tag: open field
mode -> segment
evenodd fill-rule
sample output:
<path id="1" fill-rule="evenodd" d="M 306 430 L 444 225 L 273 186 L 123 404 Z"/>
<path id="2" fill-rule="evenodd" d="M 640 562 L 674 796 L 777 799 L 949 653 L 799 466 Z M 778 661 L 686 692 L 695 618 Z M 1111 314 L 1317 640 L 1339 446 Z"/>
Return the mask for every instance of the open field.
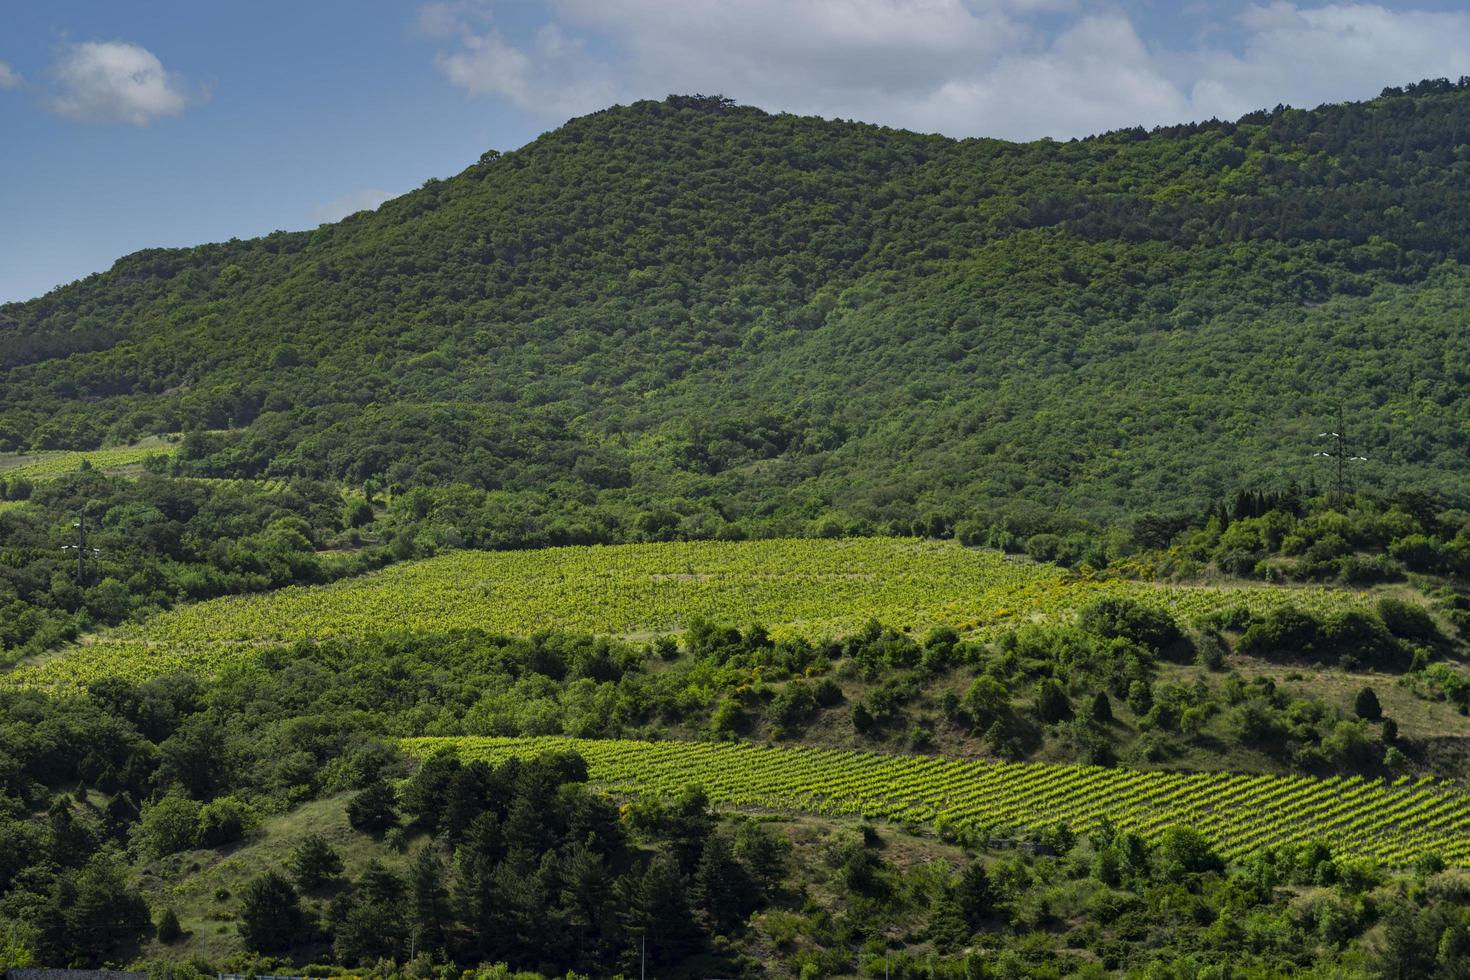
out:
<path id="1" fill-rule="evenodd" d="M 168 611 L 138 625 L 123 627 L 12 675 L 11 682 L 67 683 L 105 675 L 150 676 L 172 669 L 211 671 L 253 645 L 338 636 L 439 632 L 471 628 L 513 635 L 558 630 L 639 638 L 682 631 L 696 616 L 725 625 L 765 625 L 775 637 L 822 638 L 850 634 L 871 620 L 920 634 L 944 625 L 980 637 L 1017 623 L 1062 619 L 1103 595 L 1129 595 L 1166 608 L 1183 620 L 1241 604 L 1257 611 L 1291 602 L 1322 613 L 1364 602 L 1360 592 L 1320 588 L 1159 586 L 1140 582 L 1083 578 L 1056 567 L 938 540 L 871 538 L 838 540 L 791 539 L 729 543 L 705 542 L 562 548 L 512 552 L 457 552 L 318 587 L 293 587 L 266 594 L 222 598 Z"/>
<path id="2" fill-rule="evenodd" d="M 1202 832 L 1227 858 L 1240 858 L 1258 849 L 1321 840 L 1344 852 L 1400 867 L 1431 851 L 1451 863 L 1470 866 L 1470 797 L 1461 784 L 1424 779 L 1393 784 L 1358 777 L 1321 779 L 1298 776 L 1147 772 L 1086 766 L 958 760 L 921 756 L 888 756 L 859 751 L 761 747 L 743 743 L 644 742 L 627 740 L 462 737 L 408 739 L 402 744 L 420 758 L 448 747 L 464 758 L 494 762 L 556 750 L 575 750 L 588 761 L 590 778 L 614 793 L 672 795 L 688 784 L 700 784 L 717 806 L 832 815 L 855 815 L 962 830 L 1007 833 L 1040 832 L 1064 822 L 1080 833 L 1096 828 L 1104 820 L 1154 841 L 1170 826 L 1186 824 Z"/>
<path id="3" fill-rule="evenodd" d="M 157 455 L 171 456 L 176 450 L 177 444 L 158 438 L 153 438 L 128 447 L 82 451 L 65 451 L 7 454 L 0 454 L 0 478 L 23 478 L 34 482 L 52 479 L 77 470 L 85 460 L 97 469 L 110 472 L 141 465 L 147 457 Z"/>

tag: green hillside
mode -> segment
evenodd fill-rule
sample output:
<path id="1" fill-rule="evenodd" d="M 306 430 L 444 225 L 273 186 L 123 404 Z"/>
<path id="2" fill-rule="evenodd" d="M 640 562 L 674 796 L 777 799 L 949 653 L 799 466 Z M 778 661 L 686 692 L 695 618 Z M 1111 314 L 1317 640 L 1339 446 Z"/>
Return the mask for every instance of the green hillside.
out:
<path id="1" fill-rule="evenodd" d="M 1458 314 L 1470 299 L 1470 207 L 1464 194 L 1470 89 L 1425 82 L 1365 103 L 1253 113 L 1237 121 L 1118 132 L 1066 143 L 947 139 L 678 97 L 599 111 L 380 207 L 314 231 L 128 256 L 108 272 L 0 311 L 0 450 L 79 449 L 185 430 L 177 466 L 193 475 L 339 478 L 411 485 L 462 482 L 577 514 L 572 540 L 623 540 L 653 528 L 682 537 L 741 530 L 803 532 L 823 514 L 848 527 L 936 533 L 962 524 L 1022 534 L 1123 520 L 1139 510 L 1196 509 L 1223 492 L 1289 477 L 1325 481 L 1316 438 L 1344 403 L 1367 487 L 1435 489 L 1465 501 L 1468 342 Z"/>
<path id="2" fill-rule="evenodd" d="M 128 255 L 107 272 L 0 310 L 0 966 L 135 967 L 160 980 L 236 975 L 428 980 L 632 977 L 1088 978 L 1465 977 L 1470 957 L 1470 594 L 1470 81 L 1418 83 L 1367 102 L 1029 144 L 941 138 L 679 96 L 599 111 L 381 206 L 311 232 Z"/>

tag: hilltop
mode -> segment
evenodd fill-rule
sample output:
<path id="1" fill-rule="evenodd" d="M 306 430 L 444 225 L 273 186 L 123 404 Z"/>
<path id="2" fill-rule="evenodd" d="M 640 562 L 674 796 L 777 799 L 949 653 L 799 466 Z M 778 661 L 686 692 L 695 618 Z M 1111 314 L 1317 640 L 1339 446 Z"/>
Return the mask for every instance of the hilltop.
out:
<path id="1" fill-rule="evenodd" d="M 1310 455 L 1341 402 L 1365 465 L 1355 476 L 1375 490 L 1426 489 L 1465 502 L 1468 341 L 1454 312 L 1470 302 L 1470 206 L 1463 195 L 1470 87 L 1427 81 L 1364 103 L 1254 112 L 1236 121 L 1119 131 L 1072 142 L 957 141 L 855 123 L 766 113 L 716 98 L 673 97 L 596 112 L 370 211 L 309 232 L 133 254 L 100 274 L 0 311 L 0 450 L 86 449 L 184 430 L 175 466 L 186 474 L 222 477 L 308 477 L 406 486 L 460 483 L 503 493 L 525 512 L 566 515 L 568 541 L 809 532 L 823 518 L 839 529 L 950 533 L 963 524 L 1018 536 L 1119 523 L 1141 510 L 1192 511 L 1243 485 L 1328 478 Z"/>

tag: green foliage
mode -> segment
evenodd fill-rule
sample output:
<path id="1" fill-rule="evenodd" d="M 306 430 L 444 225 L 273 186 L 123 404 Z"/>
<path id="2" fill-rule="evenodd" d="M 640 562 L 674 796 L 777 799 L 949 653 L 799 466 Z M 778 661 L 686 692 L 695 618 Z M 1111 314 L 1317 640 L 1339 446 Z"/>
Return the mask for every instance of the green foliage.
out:
<path id="1" fill-rule="evenodd" d="M 308 925 L 305 913 L 300 904 L 298 895 L 289 881 L 278 872 L 269 871 L 249 881 L 241 894 L 239 932 L 247 947 L 252 950 L 267 953 L 284 951 L 305 937 Z"/>
<path id="2" fill-rule="evenodd" d="M 1124 638 L 1147 646 L 1156 651 L 1165 651 L 1181 641 L 1182 635 L 1176 622 L 1169 612 L 1128 597 L 1108 597 L 1096 601 L 1084 607 L 1079 614 L 1079 625 L 1084 629 L 1107 638 Z"/>
<path id="3" fill-rule="evenodd" d="M 370 784 L 354 796 L 348 808 L 349 821 L 354 828 L 366 832 L 380 834 L 397 825 L 396 797 L 392 788 L 386 782 L 378 781 Z"/>
<path id="4" fill-rule="evenodd" d="M 1357 717 L 1370 721 L 1379 721 L 1382 717 L 1382 709 L 1376 694 L 1371 687 L 1365 686 L 1358 691 L 1354 701 L 1354 712 Z"/>
<path id="5" fill-rule="evenodd" d="M 1365 783 L 1361 777 L 1310 778 L 1132 771 L 1100 767 L 972 761 L 805 748 L 761 748 L 748 743 L 466 737 L 409 739 L 404 744 L 408 752 L 427 759 L 450 748 L 466 761 L 502 765 L 552 752 L 576 751 L 589 778 L 640 796 L 628 812 L 631 824 L 663 840 L 687 874 L 694 871 L 713 827 L 708 804 L 789 810 L 826 815 L 859 814 L 896 821 L 935 822 L 942 816 L 947 831 L 979 832 L 998 825 L 1041 835 L 1056 834 L 1059 821 L 1081 833 L 1120 830 L 1144 850 L 1153 843 L 1185 873 L 1197 873 L 1261 847 L 1315 838 L 1352 848 L 1351 853 L 1403 867 L 1415 857 L 1426 837 L 1456 862 L 1470 865 L 1470 813 L 1463 789 L 1426 780 L 1416 785 Z M 1322 742 L 1322 751 L 1340 768 L 1372 764 L 1372 746 L 1361 723 L 1342 720 Z M 884 887 L 866 858 L 854 858 L 849 871 L 876 888 Z M 689 787 L 690 778 L 711 786 L 709 794 Z"/>
<path id="6" fill-rule="evenodd" d="M 1088 524 L 1130 522 L 1144 506 L 1164 515 L 1300 469 L 1306 436 L 1344 400 L 1370 456 L 1361 478 L 1438 489 L 1463 499 L 1466 339 L 1450 311 L 1467 305 L 1470 216 L 1460 192 L 1458 125 L 1470 94 L 1453 84 L 1304 112 L 1285 108 L 1147 132 L 1132 128 L 1069 143 L 959 140 L 736 107 L 701 109 L 678 97 L 599 111 L 368 212 L 311 231 L 125 256 L 111 270 L 2 311 L 0 451 L 120 445 L 148 432 L 186 432 L 171 466 L 194 476 L 291 477 L 475 488 L 479 545 L 496 546 L 895 528 L 912 533 L 955 533 L 1095 567 L 1117 544 L 1072 538 Z M 1223 563 L 1248 574 L 1262 537 L 1241 533 Z M 1140 528 L 1154 540 L 1170 529 L 1163 518 Z M 1350 571 L 1351 554 L 1313 557 Z"/>
<path id="7" fill-rule="evenodd" d="M 343 873 L 344 865 L 338 852 L 319 834 L 311 834 L 302 841 L 291 855 L 288 864 L 297 886 L 304 892 L 313 892 Z"/>
<path id="8" fill-rule="evenodd" d="M 182 935 L 182 929 L 176 913 L 172 908 L 166 908 L 157 920 L 155 934 L 159 942 L 167 945 L 176 942 Z"/>
<path id="9" fill-rule="evenodd" d="M 1296 650 L 1280 633 L 1280 617 L 1302 622 L 1308 641 L 1375 660 L 1399 655 L 1377 618 L 1345 619 L 1335 614 L 1364 608 L 1365 598 L 1345 589 L 1217 588 L 1189 585 L 1163 587 L 1123 578 L 1095 579 L 950 542 L 895 538 L 851 538 L 835 541 L 784 539 L 746 542 L 699 542 L 498 552 L 456 552 L 321 586 L 288 588 L 253 597 L 232 596 L 170 610 L 40 665 L 11 673 L 3 682 L 73 685 L 106 675 L 140 680 L 170 670 L 213 672 L 256 649 L 258 642 L 475 629 L 526 636 L 548 628 L 625 635 L 685 631 L 690 652 L 719 657 L 721 650 L 839 637 L 853 644 L 870 676 L 923 664 L 932 672 L 973 652 L 959 638 L 993 638 L 1021 622 L 1056 623 L 1088 605 L 1100 630 L 1136 630 L 1151 643 L 1179 635 L 1175 621 L 1240 607 L 1265 620 L 1243 644 L 1270 657 Z M 227 756 L 209 747 L 210 733 L 202 722 L 168 747 L 169 774 L 201 798 L 213 792 Z M 711 625 L 733 620 L 771 624 L 757 636 Z M 1326 630 L 1334 624 L 1362 626 L 1347 648 Z M 921 646 L 913 635 L 948 629 L 958 638 Z M 1021 632 L 1029 641 L 1048 646 L 1055 635 Z M 732 705 L 725 731 L 738 731 L 739 707 Z M 1072 646 L 1096 644 L 1074 633 L 1064 641 Z M 908 625 L 908 632 L 875 626 L 881 621 Z M 489 581 L 496 601 L 484 602 Z"/>
<path id="10" fill-rule="evenodd" d="M 133 837 L 133 844 L 142 853 L 155 858 L 194 848 L 199 844 L 201 838 L 200 817 L 202 808 L 198 802 L 179 794 L 170 794 L 153 803 L 145 803 L 142 809 L 142 816 Z"/>

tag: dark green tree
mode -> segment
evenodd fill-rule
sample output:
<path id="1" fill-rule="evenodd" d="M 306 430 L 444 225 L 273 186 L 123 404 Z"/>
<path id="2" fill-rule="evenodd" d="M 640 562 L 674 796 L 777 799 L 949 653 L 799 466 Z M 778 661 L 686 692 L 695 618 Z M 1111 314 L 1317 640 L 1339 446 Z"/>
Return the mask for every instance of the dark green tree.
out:
<path id="1" fill-rule="evenodd" d="M 297 884 L 304 893 L 320 888 L 341 874 L 343 870 L 343 863 L 339 854 L 321 834 L 311 833 L 294 850 L 288 860 L 288 866 Z"/>
<path id="2" fill-rule="evenodd" d="M 722 834 L 711 834 L 707 839 L 693 879 L 693 893 L 697 902 L 707 915 L 710 924 L 716 932 L 726 933 L 738 927 L 756 907 L 757 888 L 747 868 L 735 858 L 730 842 Z"/>
<path id="3" fill-rule="evenodd" d="M 1045 678 L 1037 682 L 1035 697 L 1035 709 L 1038 717 L 1049 724 L 1071 719 L 1073 712 L 1070 700 L 1060 682 L 1053 678 Z"/>
<path id="4" fill-rule="evenodd" d="M 369 833 L 381 833 L 397 824 L 396 797 L 391 786 L 381 780 L 369 785 L 353 797 L 348 806 L 349 823 L 355 829 Z"/>
<path id="5" fill-rule="evenodd" d="M 1375 691 L 1370 686 L 1365 686 L 1358 691 L 1354 701 L 1354 711 L 1357 717 L 1371 721 L 1379 721 L 1382 716 L 1382 709 Z"/>
<path id="6" fill-rule="evenodd" d="M 252 879 L 241 892 L 239 931 L 247 949 L 263 953 L 281 953 L 307 937 L 307 919 L 296 892 L 290 881 L 278 872 L 272 870 Z"/>
<path id="7" fill-rule="evenodd" d="M 973 932 L 993 913 L 995 895 L 985 868 L 979 861 L 973 861 L 963 869 L 954 890 L 954 899 L 966 925 Z"/>

